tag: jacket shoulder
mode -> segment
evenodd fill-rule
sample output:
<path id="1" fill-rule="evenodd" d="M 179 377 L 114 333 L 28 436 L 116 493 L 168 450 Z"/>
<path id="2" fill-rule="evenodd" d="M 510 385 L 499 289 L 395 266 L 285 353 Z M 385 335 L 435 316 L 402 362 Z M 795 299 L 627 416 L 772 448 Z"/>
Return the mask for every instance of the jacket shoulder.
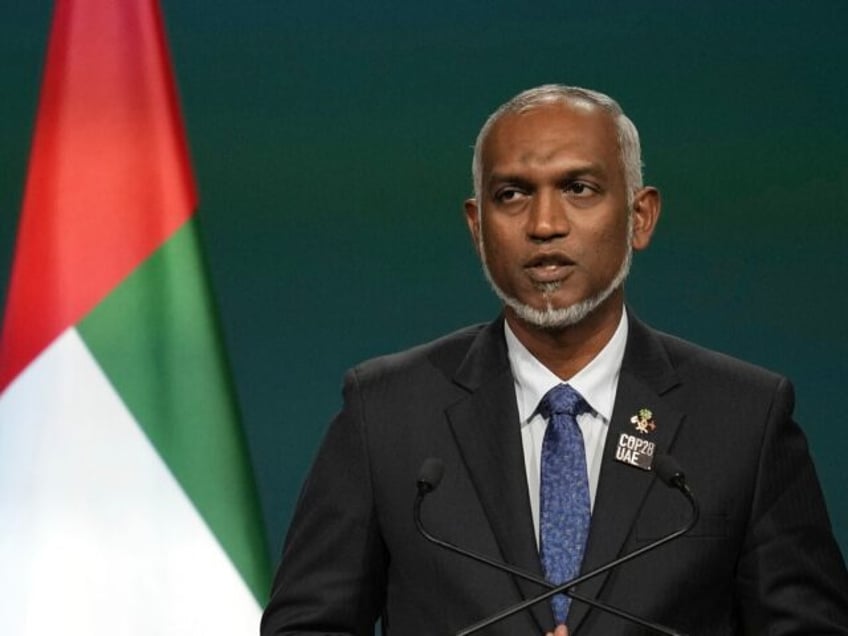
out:
<path id="1" fill-rule="evenodd" d="M 434 373 L 450 378 L 457 370 L 482 331 L 490 325 L 480 323 L 462 328 L 433 340 L 402 351 L 380 356 L 363 361 L 347 372 L 348 377 L 355 377 L 359 384 L 367 384 L 396 377 L 409 381 L 412 376 L 423 373 L 430 375 Z"/>
<path id="2" fill-rule="evenodd" d="M 679 337 L 654 330 L 654 335 L 658 339 L 666 353 L 671 364 L 681 379 L 693 382 L 700 386 L 714 386 L 720 390 L 725 389 L 736 393 L 740 391 L 758 393 L 762 391 L 770 393 L 779 387 L 792 391 L 791 384 L 786 377 L 772 370 L 732 356 L 691 342 Z"/>

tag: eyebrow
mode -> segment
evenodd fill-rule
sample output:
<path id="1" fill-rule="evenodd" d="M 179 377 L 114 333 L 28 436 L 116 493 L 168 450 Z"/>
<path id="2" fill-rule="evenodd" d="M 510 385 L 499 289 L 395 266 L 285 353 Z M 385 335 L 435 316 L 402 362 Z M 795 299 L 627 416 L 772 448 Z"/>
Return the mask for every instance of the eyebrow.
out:
<path id="1" fill-rule="evenodd" d="M 575 166 L 562 171 L 556 175 L 556 181 L 567 181 L 577 179 L 582 177 L 591 176 L 598 178 L 607 178 L 607 173 L 600 165 L 592 163 Z M 522 173 L 509 171 L 499 172 L 496 171 L 491 173 L 487 181 L 487 185 L 495 184 L 510 183 L 525 187 L 529 187 L 534 185 L 534 180 L 530 179 Z"/>

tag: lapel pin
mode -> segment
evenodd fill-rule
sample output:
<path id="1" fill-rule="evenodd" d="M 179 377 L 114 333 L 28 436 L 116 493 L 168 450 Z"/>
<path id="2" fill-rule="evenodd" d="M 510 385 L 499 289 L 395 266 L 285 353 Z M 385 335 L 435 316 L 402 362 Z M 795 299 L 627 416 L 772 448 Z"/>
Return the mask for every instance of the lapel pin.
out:
<path id="1" fill-rule="evenodd" d="M 651 410 L 646 408 L 641 408 L 636 415 L 632 416 L 630 420 L 635 426 L 637 432 L 645 434 L 652 432 L 656 429 L 656 424 L 653 418 L 653 414 Z"/>
<path id="2" fill-rule="evenodd" d="M 647 471 L 651 469 L 655 448 L 655 443 L 638 434 L 648 434 L 656 429 L 656 424 L 651 409 L 641 408 L 638 413 L 630 418 L 630 422 L 635 425 L 637 435 L 621 432 L 615 450 L 615 460 Z"/>

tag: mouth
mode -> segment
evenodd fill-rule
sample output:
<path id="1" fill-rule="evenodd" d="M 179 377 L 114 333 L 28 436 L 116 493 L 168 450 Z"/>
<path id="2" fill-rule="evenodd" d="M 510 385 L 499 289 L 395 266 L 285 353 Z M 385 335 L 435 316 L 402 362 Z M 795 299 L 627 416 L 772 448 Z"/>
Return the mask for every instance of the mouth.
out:
<path id="1" fill-rule="evenodd" d="M 536 255 L 525 263 L 523 267 L 532 281 L 538 284 L 556 283 L 562 280 L 568 276 L 574 268 L 575 262 L 563 253 L 556 252 Z"/>

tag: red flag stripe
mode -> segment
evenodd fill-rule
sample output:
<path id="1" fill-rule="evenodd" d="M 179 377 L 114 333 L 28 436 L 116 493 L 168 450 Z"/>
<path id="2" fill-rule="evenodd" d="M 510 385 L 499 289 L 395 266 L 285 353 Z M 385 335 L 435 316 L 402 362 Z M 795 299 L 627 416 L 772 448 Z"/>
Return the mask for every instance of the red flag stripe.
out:
<path id="1" fill-rule="evenodd" d="M 80 320 L 191 216 L 196 205 L 196 197 L 158 3 L 154 0 L 57 0 L 36 125 L 0 347 L 0 391 L 67 327 Z"/>

